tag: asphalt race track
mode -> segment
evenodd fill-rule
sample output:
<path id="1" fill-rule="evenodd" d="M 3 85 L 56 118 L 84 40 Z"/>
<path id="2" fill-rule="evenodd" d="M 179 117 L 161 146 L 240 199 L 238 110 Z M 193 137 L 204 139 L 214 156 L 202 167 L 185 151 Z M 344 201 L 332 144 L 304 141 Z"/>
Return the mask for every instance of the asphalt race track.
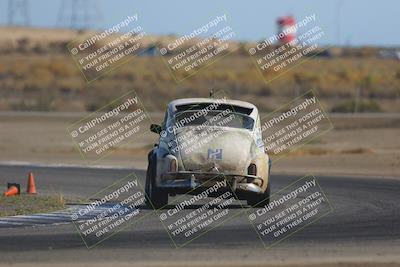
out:
<path id="1" fill-rule="evenodd" d="M 374 178 L 334 177 L 317 177 L 320 184 L 334 208 L 333 212 L 270 249 L 266 250 L 261 243 L 245 216 L 239 216 L 216 228 L 182 248 L 176 249 L 152 209 L 143 211 L 151 214 L 144 220 L 125 229 L 96 247 L 88 250 L 71 223 L 66 223 L 55 225 L 17 227 L 4 225 L 0 229 L 0 258 L 2 263 L 47 262 L 67 263 L 74 262 L 127 262 L 131 263 L 156 262 L 224 262 L 247 263 L 261 262 L 266 263 L 278 262 L 282 263 L 336 260 L 340 257 L 343 261 L 355 259 L 360 261 L 369 259 L 387 262 L 398 261 L 400 252 L 400 180 Z M 27 172 L 32 171 L 35 175 L 36 183 L 39 193 L 55 193 L 62 192 L 65 196 L 86 198 L 134 171 L 144 184 L 144 170 L 57 167 L 0 166 L 0 183 L 2 191 L 7 181 L 16 181 L 25 186 Z M 300 178 L 299 176 L 289 176 L 272 174 L 272 194 Z"/>

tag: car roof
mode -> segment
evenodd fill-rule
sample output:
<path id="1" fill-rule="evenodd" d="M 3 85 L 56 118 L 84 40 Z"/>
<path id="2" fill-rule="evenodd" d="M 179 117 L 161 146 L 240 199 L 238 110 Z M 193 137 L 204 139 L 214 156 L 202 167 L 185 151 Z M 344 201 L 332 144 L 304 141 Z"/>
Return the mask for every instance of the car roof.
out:
<path id="1" fill-rule="evenodd" d="M 205 103 L 214 103 L 219 99 L 211 98 L 185 98 L 181 99 L 177 99 L 172 101 L 168 104 L 168 109 L 173 113 L 175 113 L 177 109 L 177 106 L 194 104 Z M 224 104 L 231 105 L 235 107 L 240 107 L 249 109 L 253 109 L 250 115 L 248 115 L 254 119 L 256 119 L 258 114 L 258 110 L 256 106 L 248 102 L 238 100 L 234 100 L 226 99 Z"/>

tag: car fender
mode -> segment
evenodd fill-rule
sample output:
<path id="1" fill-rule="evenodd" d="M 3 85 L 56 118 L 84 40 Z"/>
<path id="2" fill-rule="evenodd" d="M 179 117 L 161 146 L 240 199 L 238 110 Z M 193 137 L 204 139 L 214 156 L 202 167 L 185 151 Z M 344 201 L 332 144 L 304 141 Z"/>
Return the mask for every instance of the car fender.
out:
<path id="1" fill-rule="evenodd" d="M 160 184 L 162 174 L 169 172 L 170 164 L 172 160 L 176 160 L 178 159 L 174 156 L 168 153 L 168 151 L 160 147 L 158 147 L 155 151 L 155 158 L 157 162 L 156 165 L 156 176 L 155 174 L 156 181 L 156 185 Z"/>
<path id="2" fill-rule="evenodd" d="M 263 153 L 258 155 L 250 161 L 257 166 L 257 176 L 261 177 L 263 180 L 262 186 L 259 181 L 254 182 L 261 187 L 264 192 L 267 188 L 268 183 L 269 179 L 270 165 L 269 161 L 270 162 L 268 154 Z"/>

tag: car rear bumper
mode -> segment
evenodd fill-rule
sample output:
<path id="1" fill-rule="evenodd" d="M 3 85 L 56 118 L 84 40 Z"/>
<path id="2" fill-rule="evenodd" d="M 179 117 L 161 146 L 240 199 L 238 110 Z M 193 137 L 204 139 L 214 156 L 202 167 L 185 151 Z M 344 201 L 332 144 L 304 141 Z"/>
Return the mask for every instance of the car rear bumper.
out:
<path id="1" fill-rule="evenodd" d="M 249 175 L 241 175 L 225 173 L 196 172 L 190 172 L 184 171 L 182 172 L 172 172 L 166 173 L 161 175 L 161 180 L 157 186 L 171 193 L 178 193 L 187 192 L 194 189 L 208 188 L 212 186 L 217 182 L 222 181 L 226 181 L 229 186 L 225 189 L 233 191 L 240 194 L 245 192 L 259 194 L 263 193 L 262 188 L 252 182 L 257 180 L 261 182 L 261 186 L 264 182 L 262 178 L 257 176 Z"/>

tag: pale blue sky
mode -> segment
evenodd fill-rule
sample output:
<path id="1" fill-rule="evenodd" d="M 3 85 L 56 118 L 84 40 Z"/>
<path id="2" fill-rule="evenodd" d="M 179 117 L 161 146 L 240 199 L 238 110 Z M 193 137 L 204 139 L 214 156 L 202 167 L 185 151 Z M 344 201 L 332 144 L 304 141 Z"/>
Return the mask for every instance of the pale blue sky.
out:
<path id="1" fill-rule="evenodd" d="M 337 44 L 398 46 L 400 45 L 399 31 L 400 27 L 399 13 L 400 9 L 400 0 L 289 0 L 261 1 L 217 0 L 188 1 L 178 0 L 158 1 L 144 0 L 140 1 L 124 0 L 89 0 L 89 2 L 96 2 L 102 14 L 102 20 L 97 24 L 98 28 L 105 28 L 118 22 L 128 15 L 137 13 L 144 29 L 150 34 L 185 34 L 202 25 L 217 15 L 226 13 L 230 18 L 230 24 L 236 33 L 239 40 L 259 40 L 275 33 L 276 29 L 275 20 L 280 15 L 292 14 L 298 19 L 314 13 L 318 16 L 319 24 L 326 34 L 325 39 L 320 42 L 324 44 L 337 45 Z M 28 0 L 30 5 L 31 25 L 41 27 L 56 27 L 57 19 L 62 0 Z M 7 21 L 7 10 L 8 0 L 0 0 L 0 24 L 5 25 Z"/>

